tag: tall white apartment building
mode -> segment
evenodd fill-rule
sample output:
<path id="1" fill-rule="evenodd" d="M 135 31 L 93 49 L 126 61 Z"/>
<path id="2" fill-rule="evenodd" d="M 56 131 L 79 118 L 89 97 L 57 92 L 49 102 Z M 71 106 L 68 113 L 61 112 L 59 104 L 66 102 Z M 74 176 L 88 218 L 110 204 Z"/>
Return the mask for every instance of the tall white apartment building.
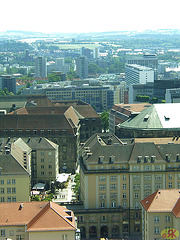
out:
<path id="1" fill-rule="evenodd" d="M 126 64 L 125 69 L 125 81 L 128 86 L 130 86 L 132 84 L 146 84 L 148 82 L 154 82 L 154 72 L 152 68 L 147 67 L 135 64 Z"/>
<path id="2" fill-rule="evenodd" d="M 47 76 L 47 71 L 46 60 L 47 62 L 46 58 L 42 57 L 36 57 L 35 62 L 35 77 L 38 78 L 46 78 Z"/>
<path id="3" fill-rule="evenodd" d="M 97 47 L 93 49 L 93 58 L 99 58 L 99 48 Z"/>

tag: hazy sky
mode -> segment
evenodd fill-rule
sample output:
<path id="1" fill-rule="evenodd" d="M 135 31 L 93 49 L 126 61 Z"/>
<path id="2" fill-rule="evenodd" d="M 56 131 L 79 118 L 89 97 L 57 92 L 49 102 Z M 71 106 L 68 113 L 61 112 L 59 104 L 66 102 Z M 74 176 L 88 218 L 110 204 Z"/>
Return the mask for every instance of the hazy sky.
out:
<path id="1" fill-rule="evenodd" d="M 179 14 L 180 0 L 174 0 L 169 1 L 161 0 L 89 0 L 49 0 L 51 1 L 43 0 L 3 0 L 0 6 L 1 10 L 0 17 L 0 31 L 13 30 L 18 30 L 35 31 L 51 33 L 54 32 L 85 32 L 108 31 L 134 30 L 157 29 L 164 29 L 175 28 L 180 29 Z"/>

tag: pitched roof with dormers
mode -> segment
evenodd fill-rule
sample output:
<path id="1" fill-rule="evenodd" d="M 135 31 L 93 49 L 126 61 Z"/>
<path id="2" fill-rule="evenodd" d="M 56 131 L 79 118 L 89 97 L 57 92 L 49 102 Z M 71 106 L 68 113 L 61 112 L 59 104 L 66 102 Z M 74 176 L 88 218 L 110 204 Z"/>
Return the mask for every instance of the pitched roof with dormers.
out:
<path id="1" fill-rule="evenodd" d="M 28 202 L 20 203 L 16 202 L 6 203 L 0 203 L 0 226 L 13 226 L 26 225 L 27 232 L 44 231 L 52 231 L 71 230 L 75 231 L 76 227 L 74 215 L 72 211 L 70 211 L 64 207 L 58 205 L 58 204 L 51 202 L 47 202 Z"/>

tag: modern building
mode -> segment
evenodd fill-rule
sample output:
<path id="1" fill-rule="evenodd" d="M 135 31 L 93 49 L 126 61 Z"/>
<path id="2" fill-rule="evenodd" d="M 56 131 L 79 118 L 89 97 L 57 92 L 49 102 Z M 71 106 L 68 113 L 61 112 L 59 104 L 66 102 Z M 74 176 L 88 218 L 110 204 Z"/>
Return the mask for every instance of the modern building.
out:
<path id="1" fill-rule="evenodd" d="M 62 86 L 54 84 L 48 84 L 50 85 L 42 86 L 34 86 L 33 90 L 31 92 L 31 89 L 27 89 L 23 91 L 23 95 L 38 94 L 44 94 L 52 101 L 65 101 L 80 100 L 87 103 L 94 107 L 95 107 L 96 111 L 100 112 L 104 110 L 108 110 L 113 106 L 114 102 L 114 89 L 110 86 L 89 86 L 89 84 L 85 84 L 81 86 Z"/>
<path id="2" fill-rule="evenodd" d="M 158 73 L 157 75 L 158 69 L 158 59 L 156 55 L 152 54 L 145 54 L 145 55 L 138 57 L 140 56 L 132 56 L 128 58 L 127 63 L 128 64 L 135 64 L 148 67 L 153 69 L 154 73 L 154 79 L 157 80 L 158 78 Z"/>
<path id="3" fill-rule="evenodd" d="M 99 48 L 97 47 L 93 49 L 93 58 L 95 58 L 95 59 L 99 58 Z"/>
<path id="4" fill-rule="evenodd" d="M 77 76 L 81 79 L 89 78 L 88 77 L 88 61 L 87 57 L 83 56 L 79 57 L 76 59 L 76 70 Z"/>
<path id="5" fill-rule="evenodd" d="M 129 86 L 129 95 L 128 95 L 129 97 L 128 102 L 129 104 L 133 104 L 138 103 L 137 98 L 135 98 L 139 95 L 144 96 L 149 96 L 149 97 L 151 101 L 154 96 L 154 83 L 148 83 L 144 84 L 133 84 Z"/>
<path id="6" fill-rule="evenodd" d="M 13 93 L 16 94 L 16 78 L 12 75 L 1 75 L 0 78 L 0 89 L 3 90 L 5 89 L 3 88 L 7 88 L 8 91 Z"/>
<path id="7" fill-rule="evenodd" d="M 141 113 L 134 117 L 130 118 L 121 124 L 118 125 L 115 130 L 115 134 L 120 138 L 135 137 L 141 138 L 142 137 L 168 137 L 179 136 L 180 134 L 180 126 L 179 121 L 176 120 L 179 118 L 179 113 L 178 108 L 179 110 L 180 104 L 178 103 L 168 103 L 166 104 L 154 104 L 147 108 L 142 111 Z"/>
<path id="8" fill-rule="evenodd" d="M 180 152 L 179 145 L 180 139 L 178 138 L 170 144 L 173 138 L 154 138 L 128 139 L 120 140 L 114 135 L 96 134 L 89 138 L 82 148 L 80 153 L 80 198 L 83 203 L 83 207 L 75 210 L 78 220 L 78 226 L 81 230 L 83 239 L 92 238 L 113 238 L 117 239 L 127 237 L 137 239 L 141 239 L 141 213 L 140 200 L 148 196 L 152 193 L 159 189 L 171 189 L 180 187 Z"/>
<path id="9" fill-rule="evenodd" d="M 142 209 L 142 240 L 157 239 L 179 239 L 180 229 L 180 189 L 160 189 L 155 192 L 141 201 Z"/>
<path id="10" fill-rule="evenodd" d="M 129 86 L 132 84 L 146 84 L 148 82 L 154 82 L 154 72 L 152 68 L 147 67 L 135 64 L 126 64 L 125 69 L 125 81 L 128 87 Z"/>
<path id="11" fill-rule="evenodd" d="M 166 103 L 180 103 L 180 88 L 175 88 L 177 89 L 166 89 L 165 100 Z"/>
<path id="12" fill-rule="evenodd" d="M 46 63 L 47 61 L 45 57 L 38 56 L 40 57 L 36 57 L 35 62 L 35 77 L 38 78 L 47 78 L 47 67 Z"/>
<path id="13" fill-rule="evenodd" d="M 35 202 L 2 203 L 0 205 L 0 239 L 23 240 L 55 240 L 60 239 L 64 240 L 71 239 L 75 239 L 76 231 L 77 228 L 73 212 L 55 203 L 43 201 L 39 202 L 33 201 Z"/>
<path id="14" fill-rule="evenodd" d="M 141 111 L 150 106 L 152 104 L 146 103 L 141 103 L 137 104 L 115 104 L 111 110 L 110 109 L 109 116 L 109 132 L 114 134 L 115 133 L 115 129 L 117 125 L 122 123 L 128 119 L 131 118 L 132 114 L 134 116 L 138 115 Z"/>
<path id="15" fill-rule="evenodd" d="M 21 159 L 20 159 L 11 152 L 11 147 L 12 141 L 11 143 L 10 138 L 4 139 L 6 138 L 1 138 L 0 145 L 0 202 L 16 202 L 29 201 L 30 197 L 30 189 L 31 175 L 30 177 L 31 172 L 29 170 L 28 172 L 28 167 L 25 168 L 21 163 Z M 26 148 L 27 152 L 25 153 L 27 153 L 24 157 L 25 161 L 28 161 L 29 157 L 28 155 L 29 153 L 29 148 Z"/>

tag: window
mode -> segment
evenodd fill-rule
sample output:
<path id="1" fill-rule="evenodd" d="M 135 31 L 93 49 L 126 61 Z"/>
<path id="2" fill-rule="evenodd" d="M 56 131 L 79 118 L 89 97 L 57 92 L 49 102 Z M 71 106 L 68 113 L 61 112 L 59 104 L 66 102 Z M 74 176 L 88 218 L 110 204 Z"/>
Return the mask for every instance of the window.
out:
<path id="1" fill-rule="evenodd" d="M 117 176 L 110 176 L 110 181 L 112 182 L 113 181 L 117 181 Z"/>
<path id="2" fill-rule="evenodd" d="M 172 180 L 172 174 L 168 174 L 168 180 Z"/>
<path id="3" fill-rule="evenodd" d="M 116 208 L 116 201 L 112 201 L 111 203 L 111 207 L 114 208 Z"/>
<path id="4" fill-rule="evenodd" d="M 110 193 L 110 198 L 113 199 L 117 198 L 117 194 L 115 193 Z"/>
<path id="5" fill-rule="evenodd" d="M 0 193 L 3 194 L 4 194 L 4 188 L 0 188 Z"/>
<path id="6" fill-rule="evenodd" d="M 155 177 L 156 180 L 159 181 L 157 180 L 162 180 L 162 174 L 157 174 Z"/>
<path id="7" fill-rule="evenodd" d="M 106 181 L 106 177 L 104 176 L 100 176 L 99 179 L 100 182 Z"/>
<path id="8" fill-rule="evenodd" d="M 1 236 L 5 236 L 5 230 L 1 230 Z"/>
<path id="9" fill-rule="evenodd" d="M 4 181 L 5 180 L 1 179 L 0 184 L 3 185 L 4 185 Z"/>
<path id="10" fill-rule="evenodd" d="M 7 183 L 8 185 L 11 184 L 11 179 L 7 179 Z"/>
<path id="11" fill-rule="evenodd" d="M 159 223 L 160 221 L 160 217 L 158 216 L 154 216 L 154 223 Z"/>
<path id="12" fill-rule="evenodd" d="M 44 169 L 44 165 L 41 165 L 41 169 Z"/>
<path id="13" fill-rule="evenodd" d="M 48 165 L 48 168 L 51 169 L 52 169 L 52 165 Z"/>
<path id="14" fill-rule="evenodd" d="M 106 216 L 102 215 L 104 216 L 101 216 L 101 222 L 106 222 Z"/>
<path id="15" fill-rule="evenodd" d="M 169 182 L 168 184 L 168 188 L 172 188 L 172 182 Z"/>
<path id="16" fill-rule="evenodd" d="M 110 190 L 116 190 L 117 189 L 117 185 L 115 184 L 110 184 Z"/>
<path id="17" fill-rule="evenodd" d="M 16 184 L 16 179 L 12 179 L 12 184 Z"/>
<path id="18" fill-rule="evenodd" d="M 16 240 L 24 240 L 24 236 L 22 235 L 16 235 Z"/>
<path id="19" fill-rule="evenodd" d="M 155 170 L 161 170 L 161 165 L 155 165 Z"/>
<path id="20" fill-rule="evenodd" d="M 99 190 L 102 191 L 102 190 L 106 190 L 106 184 L 100 184 L 99 186 Z"/>
<path id="21" fill-rule="evenodd" d="M 12 197 L 12 202 L 16 202 L 16 197 Z"/>
<path id="22" fill-rule="evenodd" d="M 41 176 L 44 176 L 44 172 L 41 172 Z"/>
<path id="23" fill-rule="evenodd" d="M 63 146 L 62 149 L 63 152 L 66 152 L 67 151 L 67 147 L 65 146 Z"/>
<path id="24" fill-rule="evenodd" d="M 150 181 L 151 179 L 151 175 L 145 175 L 144 178 L 145 181 Z"/>
<path id="25" fill-rule="evenodd" d="M 12 193 L 15 194 L 16 192 L 16 188 L 12 188 Z"/>
<path id="26" fill-rule="evenodd" d="M 106 199 L 106 194 L 105 193 L 101 193 L 99 196 L 100 199 Z"/>
<path id="27" fill-rule="evenodd" d="M 134 175 L 133 177 L 134 181 L 139 181 L 140 180 L 140 176 L 138 175 Z"/>
<path id="28" fill-rule="evenodd" d="M 83 223 L 84 221 L 84 216 L 78 216 L 78 223 Z"/>
<path id="29" fill-rule="evenodd" d="M 162 184 L 160 183 L 159 183 L 155 184 L 156 191 L 157 190 L 162 188 Z"/>
<path id="30" fill-rule="evenodd" d="M 139 202 L 137 202 L 139 201 L 135 202 L 135 209 L 139 209 Z"/>
<path id="31" fill-rule="evenodd" d="M 5 197 L 1 197 L 0 200 L 0 202 L 5 202 Z"/>
<path id="32" fill-rule="evenodd" d="M 11 188 L 7 188 L 7 194 L 11 194 Z"/>
<path id="33" fill-rule="evenodd" d="M 125 191 L 126 187 L 126 184 L 123 184 L 123 188 Z"/>
<path id="34" fill-rule="evenodd" d="M 160 228 L 158 227 L 154 227 L 154 234 L 160 234 Z"/>
<path id="35" fill-rule="evenodd" d="M 8 197 L 7 200 L 7 202 L 11 202 L 11 197 Z"/>
<path id="36" fill-rule="evenodd" d="M 134 198 L 138 198 L 139 197 L 139 193 L 137 192 L 134 193 Z"/>
<path id="37" fill-rule="evenodd" d="M 151 188 L 151 184 L 146 184 L 144 185 L 145 189 L 146 190 L 150 190 Z"/>
<path id="38" fill-rule="evenodd" d="M 133 189 L 135 190 L 139 190 L 140 188 L 140 184 L 134 184 Z"/>
<path id="39" fill-rule="evenodd" d="M 122 197 L 123 195 L 123 199 L 126 199 L 127 198 L 127 194 L 125 193 L 123 193 Z"/>
<path id="40" fill-rule="evenodd" d="M 127 206 L 127 202 L 125 201 L 124 200 L 122 204 L 123 208 L 126 208 Z"/>
<path id="41" fill-rule="evenodd" d="M 41 158 L 41 163 L 45 162 L 44 161 L 44 158 Z"/>
<path id="42" fill-rule="evenodd" d="M 123 181 L 126 181 L 127 180 L 126 175 L 123 175 L 122 178 Z"/>
<path id="43" fill-rule="evenodd" d="M 105 202 L 103 201 L 100 202 L 100 207 L 103 208 L 105 208 Z"/>
<path id="44" fill-rule="evenodd" d="M 145 171 L 147 171 L 151 170 L 151 166 L 147 165 L 146 167 L 145 165 Z"/>
<path id="45" fill-rule="evenodd" d="M 166 216 L 165 219 L 166 222 L 171 222 L 171 217 L 170 216 Z"/>

